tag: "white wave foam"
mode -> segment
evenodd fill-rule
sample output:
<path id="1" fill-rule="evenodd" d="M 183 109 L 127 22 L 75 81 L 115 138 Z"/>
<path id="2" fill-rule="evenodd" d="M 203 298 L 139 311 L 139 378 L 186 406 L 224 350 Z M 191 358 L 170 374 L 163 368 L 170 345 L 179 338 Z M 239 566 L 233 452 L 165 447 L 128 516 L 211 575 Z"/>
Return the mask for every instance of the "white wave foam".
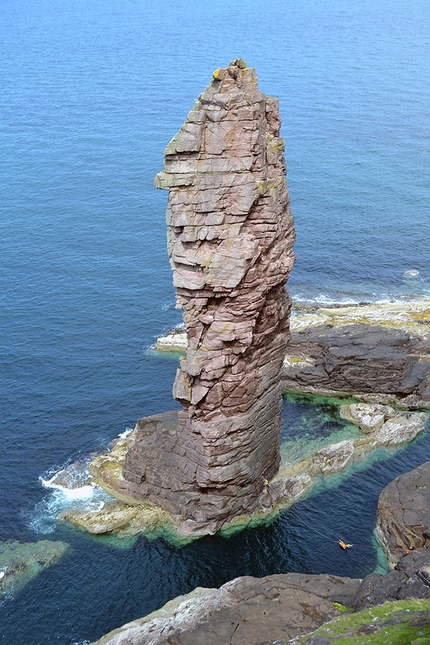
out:
<path id="1" fill-rule="evenodd" d="M 39 477 L 42 486 L 50 492 L 39 502 L 35 506 L 33 510 L 26 514 L 27 523 L 30 529 L 38 533 L 47 534 L 52 533 L 56 530 L 58 516 L 64 509 L 71 509 L 89 512 L 101 510 L 107 501 L 111 501 L 112 497 L 95 483 L 91 482 L 86 463 L 84 459 L 80 462 L 71 464 L 57 471 L 50 470 Z"/>
<path id="2" fill-rule="evenodd" d="M 122 439 L 123 438 L 127 437 L 129 435 L 133 432 L 133 428 L 126 428 L 126 430 L 118 435 L 118 437 Z"/>
<path id="3" fill-rule="evenodd" d="M 306 296 L 301 293 L 297 294 L 291 294 L 293 304 L 319 305 L 336 306 L 358 306 L 364 304 L 389 304 L 418 303 L 427 302 L 429 298 L 427 294 L 430 293 L 430 289 L 423 289 L 422 293 L 413 295 L 407 293 L 401 294 L 372 293 L 363 295 L 361 298 L 345 297 L 338 297 L 330 296 L 324 293 L 313 296 Z"/>
<path id="4" fill-rule="evenodd" d="M 79 500 L 90 499 L 93 495 L 95 491 L 94 485 L 87 485 L 79 487 L 73 488 L 67 488 L 67 487 L 52 483 L 52 480 L 48 481 L 41 479 L 42 485 L 46 488 L 51 488 L 60 491 L 65 498 L 70 501 L 73 500 Z"/>

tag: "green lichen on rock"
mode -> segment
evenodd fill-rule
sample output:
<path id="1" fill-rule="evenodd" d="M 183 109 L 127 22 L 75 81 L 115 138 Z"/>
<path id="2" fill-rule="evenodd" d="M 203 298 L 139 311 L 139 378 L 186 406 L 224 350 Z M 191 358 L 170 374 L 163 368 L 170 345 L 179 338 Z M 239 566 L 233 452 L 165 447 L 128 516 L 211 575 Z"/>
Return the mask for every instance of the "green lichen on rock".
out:
<path id="1" fill-rule="evenodd" d="M 288 641 L 284 641 L 284 645 L 328 645 L 334 643 L 338 645 L 399 645 L 428 643 L 430 636 L 430 600 L 406 600 L 390 602 L 356 613 L 346 614 L 327 623 L 311 634 Z"/>

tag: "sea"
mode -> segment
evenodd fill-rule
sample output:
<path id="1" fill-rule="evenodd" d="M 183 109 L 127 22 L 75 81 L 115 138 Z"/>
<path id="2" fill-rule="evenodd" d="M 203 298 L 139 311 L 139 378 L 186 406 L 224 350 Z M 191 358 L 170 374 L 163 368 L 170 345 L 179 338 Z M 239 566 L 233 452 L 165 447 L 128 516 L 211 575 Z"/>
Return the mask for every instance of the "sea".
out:
<path id="1" fill-rule="evenodd" d="M 52 476 L 67 465 L 105 447 L 143 416 L 177 407 L 171 391 L 178 358 L 161 356 L 151 350 L 157 337 L 180 322 L 166 249 L 166 192 L 154 189 L 153 178 L 163 168 L 163 151 L 215 71 L 239 56 L 257 70 L 261 91 L 279 97 L 292 209 L 297 229 L 296 263 L 287 286 L 296 304 L 388 302 L 430 298 L 430 110 L 430 5 L 427 0 L 213 0 L 208 4 L 198 0 L 0 0 L 0 182 L 1 349 L 0 552 L 8 542 L 64 541 L 70 547 L 60 561 L 33 578 L 23 590 L 3 596 L 0 606 L 0 642 L 5 645 L 86 645 L 118 626 L 156 610 L 166 602 L 199 586 L 216 587 L 239 575 L 259 576 L 292 571 L 361 577 L 387 566 L 373 535 L 377 497 L 389 480 L 430 458 L 429 429 L 406 448 L 381 451 L 346 475 L 321 484 L 317 491 L 272 521 L 226 537 L 215 535 L 179 547 L 165 537 L 126 539 L 91 535 L 56 519 L 57 512 L 73 503 L 94 504 L 93 491 L 51 487 Z M 283 440 L 300 450 L 346 432 L 333 401 L 298 397 L 285 398 Z M 356 545 L 343 553 L 336 543 L 338 536 Z"/>

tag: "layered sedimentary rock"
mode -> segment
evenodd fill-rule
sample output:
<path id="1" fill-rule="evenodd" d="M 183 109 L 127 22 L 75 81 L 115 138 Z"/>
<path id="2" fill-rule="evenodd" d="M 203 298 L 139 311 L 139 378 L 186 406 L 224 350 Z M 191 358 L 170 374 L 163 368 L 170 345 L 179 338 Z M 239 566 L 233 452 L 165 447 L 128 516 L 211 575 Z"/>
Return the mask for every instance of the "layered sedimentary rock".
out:
<path id="1" fill-rule="evenodd" d="M 385 394 L 404 400 L 405 407 L 430 407 L 430 335 L 427 324 L 421 326 L 425 334 L 419 336 L 403 329 L 383 327 L 357 323 L 333 328 L 331 324 L 308 327 L 295 332 L 288 348 L 289 355 L 294 359 L 286 361 L 286 379 L 285 384 L 288 389 L 317 390 L 328 390 L 353 393 Z"/>
<path id="2" fill-rule="evenodd" d="M 260 93 L 256 73 L 240 59 L 227 68 L 216 70 L 208 87 L 199 97 L 181 129 L 165 149 L 165 170 L 156 177 L 156 186 L 169 190 L 167 215 L 169 255 L 173 272 L 178 304 L 184 311 L 183 317 L 188 336 L 188 349 L 177 373 L 173 390 L 174 396 L 182 405 L 181 411 L 139 420 L 123 471 L 124 487 L 136 499 L 148 498 L 189 524 L 189 529 L 216 530 L 226 518 L 252 511 L 262 490 L 264 479 L 270 479 L 278 470 L 283 385 L 281 371 L 289 335 L 290 300 L 284 287 L 293 264 L 294 231 L 285 176 L 284 143 L 279 136 L 280 122 L 277 100 Z"/>

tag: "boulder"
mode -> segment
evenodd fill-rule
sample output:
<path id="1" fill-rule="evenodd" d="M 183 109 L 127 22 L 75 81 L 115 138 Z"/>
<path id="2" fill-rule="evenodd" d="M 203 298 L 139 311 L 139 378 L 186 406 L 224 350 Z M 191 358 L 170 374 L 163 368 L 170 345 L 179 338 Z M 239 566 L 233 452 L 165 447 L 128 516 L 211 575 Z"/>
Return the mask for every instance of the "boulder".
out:
<path id="1" fill-rule="evenodd" d="M 340 416 L 345 419 L 358 426 L 363 433 L 370 433 L 379 429 L 384 423 L 386 419 L 393 416 L 395 412 L 391 406 L 378 404 L 374 404 L 359 402 L 361 403 L 348 404 L 342 405 L 340 409 Z"/>
<path id="2" fill-rule="evenodd" d="M 396 414 L 388 420 L 375 432 L 374 437 L 377 442 L 381 445 L 400 445 L 412 441 L 418 434 L 424 430 L 428 415 L 424 412 L 401 412 Z"/>

